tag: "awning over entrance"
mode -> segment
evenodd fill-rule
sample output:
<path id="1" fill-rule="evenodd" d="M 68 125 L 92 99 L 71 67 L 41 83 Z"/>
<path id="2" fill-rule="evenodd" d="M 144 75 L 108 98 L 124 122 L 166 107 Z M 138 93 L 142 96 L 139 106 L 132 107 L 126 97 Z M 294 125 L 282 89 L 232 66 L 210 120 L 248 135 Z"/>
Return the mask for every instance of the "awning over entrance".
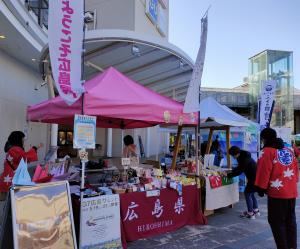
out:
<path id="1" fill-rule="evenodd" d="M 180 102 L 184 101 L 187 89 L 191 76 L 193 65 L 193 61 L 185 53 L 175 46 L 160 38 L 155 38 L 151 36 L 142 35 L 132 31 L 118 30 L 93 30 L 86 32 L 85 43 L 86 52 L 85 55 L 85 78 L 90 79 L 98 73 L 112 66 L 133 80 L 165 96 L 170 97 Z M 42 56 L 41 61 L 48 58 L 48 48 L 45 48 Z M 44 68 L 45 64 L 41 63 L 41 70 L 45 71 Z"/>

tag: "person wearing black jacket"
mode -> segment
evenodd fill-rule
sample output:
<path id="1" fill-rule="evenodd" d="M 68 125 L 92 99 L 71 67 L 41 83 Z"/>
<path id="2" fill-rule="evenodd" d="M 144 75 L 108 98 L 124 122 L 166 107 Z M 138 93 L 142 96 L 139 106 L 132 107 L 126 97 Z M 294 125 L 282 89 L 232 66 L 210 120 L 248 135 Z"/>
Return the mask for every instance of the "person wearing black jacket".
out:
<path id="1" fill-rule="evenodd" d="M 256 189 L 254 185 L 256 176 L 256 162 L 251 158 L 251 154 L 247 151 L 243 150 L 240 150 L 240 148 L 236 146 L 232 146 L 229 150 L 229 154 L 235 158 L 236 158 L 237 162 L 238 162 L 238 166 L 232 170 L 232 172 L 227 174 L 227 177 L 231 178 L 237 176 L 242 175 L 240 174 L 244 173 L 247 179 L 247 184 L 244 192 L 247 206 L 247 211 L 243 212 L 243 213 L 240 217 L 252 219 L 255 219 L 255 217 L 260 216 L 257 200 L 255 196 Z"/>

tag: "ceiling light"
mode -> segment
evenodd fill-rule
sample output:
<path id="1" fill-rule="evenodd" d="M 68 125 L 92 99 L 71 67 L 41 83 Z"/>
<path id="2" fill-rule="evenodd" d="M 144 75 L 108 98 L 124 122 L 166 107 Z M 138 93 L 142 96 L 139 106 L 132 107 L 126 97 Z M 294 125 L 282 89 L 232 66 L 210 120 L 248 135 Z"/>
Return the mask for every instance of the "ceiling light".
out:
<path id="1" fill-rule="evenodd" d="M 184 67 L 184 63 L 181 59 L 179 62 L 179 66 L 182 70 Z"/>
<path id="2" fill-rule="evenodd" d="M 5 39 L 6 37 L 7 36 L 1 35 L 0 34 L 0 39 Z"/>
<path id="3" fill-rule="evenodd" d="M 30 59 L 34 62 L 37 60 L 34 58 Z"/>
<path id="4" fill-rule="evenodd" d="M 138 46 L 134 44 L 135 45 L 132 45 L 131 51 L 133 55 L 140 56 L 141 54 L 140 55 L 140 50 Z"/>

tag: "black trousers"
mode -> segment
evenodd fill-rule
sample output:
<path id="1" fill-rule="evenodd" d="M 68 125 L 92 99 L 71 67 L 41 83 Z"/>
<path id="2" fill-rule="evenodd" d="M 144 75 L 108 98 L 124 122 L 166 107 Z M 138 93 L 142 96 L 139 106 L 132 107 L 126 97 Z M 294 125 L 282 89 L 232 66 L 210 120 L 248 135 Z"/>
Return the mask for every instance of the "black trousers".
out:
<path id="1" fill-rule="evenodd" d="M 268 197 L 268 221 L 271 227 L 274 238 L 278 249 L 289 249 L 293 248 L 293 249 L 297 248 L 297 228 L 295 210 L 296 199 L 280 199 Z"/>

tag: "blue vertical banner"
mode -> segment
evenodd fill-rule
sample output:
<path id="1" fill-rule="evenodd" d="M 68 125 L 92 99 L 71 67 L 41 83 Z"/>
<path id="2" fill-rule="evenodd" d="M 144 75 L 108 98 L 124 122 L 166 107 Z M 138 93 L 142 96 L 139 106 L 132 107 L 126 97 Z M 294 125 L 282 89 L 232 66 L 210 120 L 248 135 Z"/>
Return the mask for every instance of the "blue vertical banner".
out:
<path id="1" fill-rule="evenodd" d="M 273 108 L 275 103 L 275 101 L 276 81 L 274 80 L 263 81 L 259 109 L 259 123 L 262 129 L 270 126 Z"/>

